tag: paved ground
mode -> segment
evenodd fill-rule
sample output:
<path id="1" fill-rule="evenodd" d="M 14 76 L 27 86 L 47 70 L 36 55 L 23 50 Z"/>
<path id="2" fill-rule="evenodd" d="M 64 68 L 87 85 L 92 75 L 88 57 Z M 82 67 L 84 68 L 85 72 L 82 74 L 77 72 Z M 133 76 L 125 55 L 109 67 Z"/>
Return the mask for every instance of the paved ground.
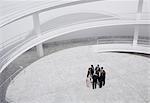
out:
<path id="1" fill-rule="evenodd" d="M 24 68 L 23 69 L 30 65 L 32 63 L 39 59 L 40 59 L 37 55 L 35 47 L 31 49 L 24 53 L 16 59 L 9 65 L 8 66 L 2 73 L 0 76 L 0 84 L 1 84 L 5 81 L 6 81 L 0 88 L 0 102 L 2 103 L 6 103 L 8 102 L 4 100 L 8 98 L 5 98 L 5 93 L 10 82 L 19 72 L 18 72 L 13 76 L 9 79 L 8 78 L 13 74 L 20 69 L 20 66 Z M 45 56 L 51 54 L 60 50 L 61 50 L 73 47 L 85 45 L 89 45 L 96 44 L 96 42 L 97 38 L 87 38 L 83 39 L 75 39 L 56 42 L 48 42 L 44 43 L 44 54 Z"/>
<path id="2" fill-rule="evenodd" d="M 150 101 L 149 88 L 150 84 L 149 79 L 149 75 L 150 59 L 146 57 L 142 56 L 135 55 L 122 53 L 113 53 L 109 52 L 105 53 L 95 53 L 92 51 L 90 46 L 82 46 L 84 47 L 79 47 L 63 50 L 52 54 L 42 58 L 24 69 L 11 83 L 8 88 L 6 97 L 13 101 L 17 103 L 60 103 L 58 102 L 65 103 L 71 103 L 69 102 L 78 103 L 135 103 L 149 103 Z M 107 73 L 106 84 L 102 89 L 97 88 L 96 91 L 86 87 L 85 83 L 87 68 L 92 64 L 96 65 L 98 63 L 105 68 Z"/>

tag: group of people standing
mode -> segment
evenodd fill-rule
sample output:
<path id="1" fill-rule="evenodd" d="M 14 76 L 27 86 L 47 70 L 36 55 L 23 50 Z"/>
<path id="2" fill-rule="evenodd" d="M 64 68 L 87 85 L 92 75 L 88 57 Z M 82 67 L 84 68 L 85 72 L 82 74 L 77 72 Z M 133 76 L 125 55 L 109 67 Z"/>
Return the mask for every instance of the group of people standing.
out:
<path id="1" fill-rule="evenodd" d="M 94 67 L 92 64 L 90 68 L 88 68 L 86 83 L 89 88 L 92 83 L 92 88 L 95 89 L 96 89 L 96 86 L 99 85 L 99 88 L 103 88 L 101 87 L 105 85 L 105 83 L 106 73 L 104 69 L 102 68 L 104 67 L 99 67 L 99 65 L 97 65 L 94 69 Z"/>

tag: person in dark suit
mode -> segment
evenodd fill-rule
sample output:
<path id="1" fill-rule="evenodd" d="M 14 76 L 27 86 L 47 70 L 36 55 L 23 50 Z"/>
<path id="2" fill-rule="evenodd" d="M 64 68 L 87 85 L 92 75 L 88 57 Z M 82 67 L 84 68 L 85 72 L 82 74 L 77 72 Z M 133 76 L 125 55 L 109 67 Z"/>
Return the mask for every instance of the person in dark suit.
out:
<path id="1" fill-rule="evenodd" d="M 91 68 L 88 68 L 87 77 L 87 79 L 90 75 L 91 77 Z"/>
<path id="2" fill-rule="evenodd" d="M 87 75 L 87 77 L 91 76 L 92 78 L 94 71 L 94 70 L 92 66 L 91 64 L 91 66 L 88 70 Z"/>
<path id="3" fill-rule="evenodd" d="M 95 72 L 92 77 L 93 80 L 92 85 L 93 89 L 96 89 L 97 82 L 98 78 L 98 76 Z"/>
<path id="4" fill-rule="evenodd" d="M 106 73 L 104 69 L 102 68 L 104 67 L 101 67 L 102 71 L 101 73 L 102 83 L 103 87 L 105 84 Z"/>
<path id="5" fill-rule="evenodd" d="M 92 77 L 94 73 L 94 67 L 95 66 L 91 65 L 91 73 Z"/>
<path id="6" fill-rule="evenodd" d="M 99 78 L 99 76 L 100 68 L 98 64 L 95 68 L 95 71 Z"/>
<path id="7" fill-rule="evenodd" d="M 102 88 L 102 76 L 101 72 L 102 74 L 102 69 L 100 68 L 99 67 L 98 72 L 99 73 L 98 80 L 99 88 Z"/>

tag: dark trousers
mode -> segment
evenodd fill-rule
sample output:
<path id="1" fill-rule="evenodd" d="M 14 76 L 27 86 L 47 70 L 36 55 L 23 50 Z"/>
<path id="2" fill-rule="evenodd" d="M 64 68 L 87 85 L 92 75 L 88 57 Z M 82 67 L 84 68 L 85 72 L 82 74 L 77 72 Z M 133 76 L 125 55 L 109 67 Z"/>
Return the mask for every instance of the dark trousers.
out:
<path id="1" fill-rule="evenodd" d="M 96 89 L 97 81 L 93 81 L 92 85 L 93 89 Z"/>
<path id="2" fill-rule="evenodd" d="M 105 84 L 105 78 L 103 78 L 102 83 L 103 87 Z"/>
<path id="3" fill-rule="evenodd" d="M 93 75 L 92 80 L 93 78 L 93 84 L 92 82 L 93 89 L 96 89 L 97 82 L 98 76 L 97 75 Z"/>
<path id="4" fill-rule="evenodd" d="M 102 81 L 99 81 L 99 88 L 102 88 Z"/>
<path id="5" fill-rule="evenodd" d="M 103 87 L 102 86 L 102 78 L 101 75 L 98 79 L 99 84 L 99 88 Z"/>

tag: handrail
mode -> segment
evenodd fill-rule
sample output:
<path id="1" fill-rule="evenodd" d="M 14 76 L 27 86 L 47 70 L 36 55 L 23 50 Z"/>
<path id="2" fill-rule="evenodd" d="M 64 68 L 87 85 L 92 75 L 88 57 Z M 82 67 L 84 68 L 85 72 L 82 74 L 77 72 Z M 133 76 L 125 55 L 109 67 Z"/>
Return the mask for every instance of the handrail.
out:
<path id="1" fill-rule="evenodd" d="M 42 2 L 42 5 L 40 1 L 40 4 L 37 5 L 36 3 L 37 6 L 36 7 L 28 7 L 28 9 L 27 8 L 24 8 L 22 9 L 21 10 L 19 9 L 16 11 L 10 13 L 2 18 L 2 19 L 4 18 L 5 19 L 9 18 L 10 16 L 14 16 L 14 15 L 31 10 L 31 9 L 36 9 L 37 8 L 38 11 L 39 6 L 38 5 L 43 6 L 44 5 L 45 6 L 45 5 L 51 4 L 52 2 L 60 2 L 60 1 L 48 1 L 48 2 L 44 2 L 44 4 L 43 4 L 43 2 Z M 28 15 L 25 15 L 23 17 L 26 17 L 33 14 L 32 13 Z M 32 5 L 33 6 L 34 4 Z M 41 4 L 41 5 L 40 4 Z M 55 6 L 55 5 L 54 5 Z M 34 11 L 35 12 L 35 11 Z M 37 11 L 36 12 L 37 12 Z"/>
<path id="2" fill-rule="evenodd" d="M 19 39 L 19 41 L 23 39 L 22 38 L 24 39 L 27 35 L 23 35 L 23 34 L 27 34 L 28 33 L 29 35 L 30 31 L 25 31 L 27 32 L 24 32 L 20 34 L 14 36 L 4 41 L 5 42 L 0 43 L 0 52 L 2 48 L 3 49 L 4 49 L 10 45 L 8 44 L 15 44 Z"/>
<path id="3" fill-rule="evenodd" d="M 117 43 L 124 44 L 133 44 L 133 37 L 118 37 L 114 38 L 116 37 L 110 38 L 105 38 L 104 36 L 104 39 L 97 39 L 97 45 L 104 44 L 119 44 Z M 138 41 L 137 45 L 145 47 L 150 47 L 150 40 L 149 39 L 145 40 L 147 39 L 141 40 L 143 39 L 138 39 Z"/>
<path id="4" fill-rule="evenodd" d="M 75 5 L 85 3 L 93 2 L 100 1 L 104 1 L 102 0 L 87 0 L 83 1 L 77 0 L 72 0 L 74 1 L 69 2 L 71 1 L 67 1 L 63 3 L 60 1 L 52 1 L 49 3 L 54 2 L 61 2 L 60 4 L 55 5 L 51 6 L 48 6 L 44 8 L 45 7 L 38 9 L 40 8 L 32 8 L 35 9 L 32 13 L 31 11 L 29 12 L 25 12 L 28 10 L 25 10 L 23 15 L 22 16 L 18 16 L 14 18 L 7 21 L 8 22 L 3 22 L 0 24 L 0 28 L 2 28 L 2 27 L 7 25 L 15 21 L 26 17 L 31 15 L 35 13 L 39 13 L 44 12 L 46 11 L 55 9 L 63 7 Z M 10 15 L 6 17 L 5 18 L 11 17 L 10 16 Z M 23 12 L 22 10 L 21 12 Z M 14 13 L 13 15 L 15 15 Z"/>
<path id="5" fill-rule="evenodd" d="M 38 36 L 36 35 L 31 36 L 30 38 L 26 38 L 26 40 L 25 40 L 21 43 L 18 44 L 18 45 L 11 49 L 0 57 L 1 61 L 0 64 L 2 64 L 7 60 L 8 60 L 8 57 L 5 56 L 9 55 L 13 50 L 14 50 L 22 45 L 26 42 Z M 107 17 L 109 18 L 95 19 L 89 20 L 79 21 L 74 23 L 68 24 L 62 27 L 72 26 L 70 25 L 72 25 L 84 23 L 96 21 L 109 20 L 116 19 L 113 17 Z M 42 33 L 43 35 L 48 32 L 54 30 L 58 29 L 59 28 L 55 28 L 51 29 Z M 6 60 L 1 60 L 5 57 L 6 57 L 6 59 Z"/>
<path id="6" fill-rule="evenodd" d="M 27 11 L 27 9 L 30 10 L 30 9 L 33 9 L 35 6 L 36 8 L 39 7 L 39 5 L 48 5 L 48 4 L 51 4 L 52 2 L 54 2 L 54 1 L 48 1 L 48 2 L 40 2 L 40 4 L 39 4 L 39 2 L 38 2 L 38 5 L 37 2 L 33 4 L 32 4 L 32 7 L 30 6 L 26 8 L 23 8 L 21 10 L 15 7 L 15 9 L 17 9 L 17 11 L 14 11 L 10 13 L 7 15 L 1 18 L 4 18 L 4 19 L 9 18 L 10 16 L 14 16 L 15 14 L 23 12 L 23 11 Z M 13 7 L 14 10 L 14 7 Z M 56 2 L 56 1 L 55 1 Z M 58 2 L 58 1 L 57 2 Z"/>
<path id="7" fill-rule="evenodd" d="M 44 8 L 39 8 L 41 9 L 36 8 L 38 9 L 33 11 L 34 12 L 28 12 L 30 13 L 26 12 L 27 10 L 24 11 L 24 15 L 20 16 L 18 16 L 8 21 L 3 23 L 3 21 L 0 25 L 0 29 L 1 28 L 15 21 L 26 17 L 31 15 L 35 13 L 39 13 L 54 9 L 60 8 L 63 7 L 75 5 L 79 4 L 92 2 L 99 1 L 101 1 L 99 0 L 88 0 L 82 1 L 78 0 L 75 0 L 71 1 L 66 1 L 64 2 L 63 0 L 64 3 L 61 2 L 63 1 L 53 1 L 51 2 L 56 2 L 61 4 L 57 4 L 52 6 L 48 6 Z M 102 1 L 104 0 L 101 0 Z"/>
<path id="8" fill-rule="evenodd" d="M 13 76 L 14 76 L 18 73 L 20 73 L 18 72 L 24 69 L 21 67 L 19 67 L 21 68 L 16 71 L 10 76 L 9 77 L 9 78 L 4 81 L 4 82 L 0 84 L 0 88 L 9 80 L 11 80 Z"/>
<path id="9" fill-rule="evenodd" d="M 26 33 L 30 31 L 28 31 L 20 34 L 18 34 L 18 35 L 8 39 L 9 40 L 3 41 L 5 42 L 0 43 L 0 51 L 1 49 L 2 48 L 7 46 L 4 45 L 8 44 L 6 42 L 11 40 L 12 41 L 13 41 L 13 38 L 21 38 L 24 36 L 21 37 L 21 34 L 25 34 Z M 105 20 L 109 19 L 113 18 L 112 19 L 117 17 L 106 17 L 108 18 L 104 18 L 100 19 L 102 18 L 98 19 L 92 19 L 95 20 Z M 92 20 L 84 20 L 82 21 L 78 21 L 80 22 L 84 22 L 82 23 L 89 21 L 90 22 Z M 132 13 L 128 13 L 128 14 L 132 15 L 130 14 L 134 14 Z M 127 15 L 127 13 L 125 14 L 123 15 Z M 129 19 L 127 20 L 131 20 L 133 19 Z M 124 18 L 123 18 L 124 20 L 126 19 Z M 12 43 L 13 43 L 13 42 L 9 42 Z M 121 19 L 120 17 L 119 19 Z M 142 20 L 144 20 L 143 18 Z M 19 35 L 20 37 L 18 37 Z M 123 16 L 122 15 L 122 17 L 123 17 Z M 72 24 L 73 24 L 73 23 L 72 22 Z"/>
<path id="10" fill-rule="evenodd" d="M 48 1 L 48 2 L 46 1 L 46 2 L 40 2 L 40 5 L 38 1 L 38 4 L 33 4 L 32 7 L 24 8 L 20 10 L 20 9 L 17 9 L 17 11 L 9 13 L 10 14 L 3 17 L 3 18 L 9 18 L 10 16 L 14 16 L 15 14 L 21 13 L 25 11 L 31 10 L 31 9 L 37 9 L 38 10 L 40 8 L 39 5 L 42 6 L 44 5 L 45 8 L 41 9 L 39 11 L 45 9 L 47 7 L 46 5 L 48 5 L 49 8 L 49 4 L 51 4 L 52 5 L 52 2 L 54 3 L 59 3 L 59 2 L 62 3 L 62 1 L 57 1 L 57 0 L 54 1 Z M 26 16 L 26 15 L 22 17 L 26 17 L 33 14 L 32 13 Z M 65 2 L 63 1 L 65 4 L 66 2 L 70 2 L 70 1 L 67 1 Z M 79 0 L 76 0 L 76 1 L 79 1 Z M 54 6 L 56 6 L 55 4 Z M 36 11 L 37 13 L 38 11 Z M 34 13 L 35 11 L 33 12 Z M 34 7 L 33 6 L 34 5 Z M 37 7 L 35 8 L 35 7 Z M 75 0 L 74 1 L 75 1 Z M 53 7 L 53 6 L 52 6 Z M 39 12 L 40 13 L 40 12 Z"/>
<path id="11" fill-rule="evenodd" d="M 5 47 L 6 48 L 6 46 L 5 46 L 7 43 L 5 43 L 4 42 L 0 44 L 0 49 Z M 9 39 L 5 41 L 6 42 L 6 41 L 9 41 L 12 40 L 12 38 L 18 38 L 18 35 L 8 39 Z M 135 13 L 128 13 L 130 15 Z M 112 17 L 112 18 L 116 18 L 116 17 Z M 25 32 L 21 34 L 24 34 Z M 125 15 L 127 15 L 127 13 Z M 21 36 L 19 38 L 21 38 Z M 10 43 L 12 43 L 11 41 Z M 111 17 L 110 17 L 111 18 Z M 102 18 L 103 19 L 103 18 Z M 105 19 L 105 18 L 104 18 Z M 107 18 L 106 18 L 107 19 Z M 19 34 L 20 35 L 20 34 Z"/>
<path id="12" fill-rule="evenodd" d="M 4 42 L 0 44 L 0 49 L 4 47 L 1 46 L 5 46 L 6 49 L 7 42 L 10 42 L 9 44 L 10 44 L 14 43 L 12 42 L 15 41 L 17 37 L 19 40 L 21 38 L 27 36 L 22 34 L 29 33 L 31 33 L 32 30 L 28 31 L 27 31 L 23 33 L 19 34 L 18 35 L 11 38 L 10 38 Z M 88 20 L 84 20 L 73 23 L 67 24 L 69 25 L 64 25 L 64 27 L 76 24 L 86 23 L 87 22 L 100 21 L 101 19 L 101 21 L 105 20 L 116 19 L 115 17 L 107 17 L 107 18 L 93 19 Z M 50 29 L 50 30 L 54 30 L 58 28 L 54 28 Z M 11 43 L 10 40 L 12 41 Z M 14 38 L 15 40 L 13 40 Z M 45 32 L 44 31 L 44 33 L 45 33 Z M 43 34 L 43 33 L 42 32 L 42 34 Z M 48 30 L 48 31 L 49 31 L 49 30 Z"/>
<path id="13" fill-rule="evenodd" d="M 108 37 L 101 38 L 103 39 L 98 38 L 100 39 L 97 39 L 97 44 L 103 44 L 116 43 L 130 43 L 130 45 L 133 41 L 133 37 L 130 36 L 130 37 L 121 36 L 123 37 L 119 36 L 121 37 L 113 36 L 115 37 L 110 38 L 112 37 L 106 38 Z"/>
<path id="14" fill-rule="evenodd" d="M 0 47 L 0 49 L 6 47 L 3 42 L 2 44 L 1 42 Z M 46 9 L 38 10 L 42 12 L 47 11 L 49 10 L 50 8 L 48 10 Z M 128 13 L 130 15 L 135 13 Z M 86 2 L 77 1 L 83 3 L 84 3 Z M 6 41 L 9 41 L 11 39 L 13 38 L 11 38 Z M 18 36 L 13 37 L 16 38 Z M 52 2 L 51 0 L 50 4 Z M 78 2 L 76 1 L 74 1 L 74 2 Z M 90 2 L 92 1 L 87 1 Z M 96 1 L 98 0 L 94 0 Z M 54 2 L 54 1 L 53 0 L 53 2 Z M 39 5 L 39 4 L 38 3 L 38 5 Z M 39 12 L 39 13 L 40 13 L 41 12 Z M 127 14 L 126 13 L 126 15 L 127 15 Z M 24 17 L 23 16 L 23 18 L 24 18 Z M 21 38 L 21 37 L 20 36 L 20 38 Z M 11 43 L 12 43 L 12 42 L 11 41 Z"/>
<path id="15" fill-rule="evenodd" d="M 13 48 L 11 49 L 2 56 L 1 57 L 0 59 L 2 59 L 6 56 L 8 56 L 6 55 L 10 53 L 18 47 L 19 47 L 25 42 L 27 42 L 25 41 L 23 41 L 23 42 L 17 45 Z M 38 37 L 36 36 L 37 35 L 33 36 L 27 40 L 28 41 L 34 38 L 34 37 Z M 1 64 L 3 61 L 0 62 Z"/>
<path id="16" fill-rule="evenodd" d="M 65 30 L 65 27 L 62 28 L 63 27 L 59 28 L 61 29 L 55 28 L 51 30 L 49 30 L 47 31 L 42 33 L 44 35 L 39 36 L 35 35 L 38 37 L 36 38 L 32 37 L 32 38 L 27 39 L 22 43 L 19 44 L 20 47 L 21 45 L 24 46 L 17 49 L 19 49 L 18 51 L 16 50 L 18 52 L 13 51 L 15 52 L 8 55 L 2 60 L 1 58 L 1 64 L 0 62 L 1 66 L 0 64 L 1 69 L 0 72 L 2 72 L 6 66 L 10 63 L 12 59 L 10 58 L 16 58 L 18 54 L 23 53 L 23 51 L 28 49 L 34 46 L 38 43 L 34 43 L 34 45 L 31 44 L 33 42 L 29 42 L 30 45 L 32 45 L 32 46 L 25 47 L 25 41 L 28 45 L 27 41 L 31 41 L 29 40 L 33 39 L 31 40 L 35 41 L 39 40 L 39 42 L 41 37 L 42 38 L 45 40 L 48 40 L 48 38 L 44 38 L 48 36 L 49 35 L 44 36 L 45 33 L 46 34 L 50 34 L 47 32 L 51 31 L 49 32 L 54 32 L 55 35 L 55 32 L 58 33 L 56 32 L 60 30 L 61 32 L 63 29 L 64 28 Z M 99 21 L 99 23 L 97 19 L 97 22 L 96 20 L 93 22 L 91 22 L 91 25 L 91 26 L 89 24 L 90 24 L 90 22 L 84 23 L 77 25 L 78 28 L 74 29 L 80 30 L 79 26 L 83 26 L 84 29 L 85 28 L 86 30 L 87 26 L 84 27 L 84 25 L 88 25 L 89 25 L 90 26 L 90 27 L 94 24 L 95 25 L 96 23 L 97 26 L 94 27 L 98 27 L 99 24 L 99 27 L 102 23 L 102 26 L 114 25 L 121 25 L 122 23 L 125 24 L 132 24 L 136 23 L 135 24 L 139 22 L 133 20 L 128 20 L 130 21 L 126 20 L 125 21 L 123 20 L 117 20 L 119 19 L 115 20 L 111 20 L 111 18 L 109 22 L 109 20 L 107 21 Z M 74 27 L 76 27 L 76 25 L 73 25 L 76 23 L 74 23 L 72 24 L 64 25 L 67 26 L 69 25 L 69 27 L 66 27 L 66 29 L 73 26 Z M 141 24 L 144 23 L 148 23 L 149 25 L 149 22 L 145 22 L 148 20 L 144 21 L 140 20 L 139 23 Z M 57 37 L 53 35 L 52 37 Z M 80 21 L 80 23 L 82 22 L 84 21 Z M 91 20 L 89 21 L 94 21 L 92 20 Z M 54 29 L 59 29 L 57 30 Z M 62 34 L 64 33 L 59 33 Z M 44 40 L 41 40 L 41 42 L 42 41 Z M 70 32 L 69 30 L 68 32 Z M 106 25 L 105 24 L 106 22 Z M 111 23 L 113 24 L 110 24 Z M 67 34 L 67 31 L 66 32 Z M 98 25 L 97 24 L 98 23 Z"/>
<path id="17" fill-rule="evenodd" d="M 63 27 L 71 26 L 71 25 L 83 23 L 88 21 L 88 23 L 91 22 L 95 21 L 94 22 L 101 20 L 103 19 L 95 19 L 93 20 L 87 20 L 74 23 L 66 25 Z M 54 28 L 51 30 L 49 30 L 42 33 L 42 34 L 46 34 L 48 32 L 59 28 Z M 28 42 L 27 41 L 31 40 L 31 38 L 27 39 L 22 43 Z M 1 63 L 7 61 L 5 60 L 3 60 Z M 112 20 L 113 19 L 107 18 L 108 20 Z M 14 48 L 12 49 L 15 50 L 18 46 Z M 23 44 L 21 43 L 20 43 L 19 46 Z M 32 35 L 32 39 L 34 38 Z M 5 54 L 3 57 L 6 56 Z M 8 61 L 8 58 L 6 58 L 7 59 Z M 105 17 L 105 19 L 106 19 L 106 18 Z M 8 54 L 8 53 L 7 52 L 7 54 Z"/>

